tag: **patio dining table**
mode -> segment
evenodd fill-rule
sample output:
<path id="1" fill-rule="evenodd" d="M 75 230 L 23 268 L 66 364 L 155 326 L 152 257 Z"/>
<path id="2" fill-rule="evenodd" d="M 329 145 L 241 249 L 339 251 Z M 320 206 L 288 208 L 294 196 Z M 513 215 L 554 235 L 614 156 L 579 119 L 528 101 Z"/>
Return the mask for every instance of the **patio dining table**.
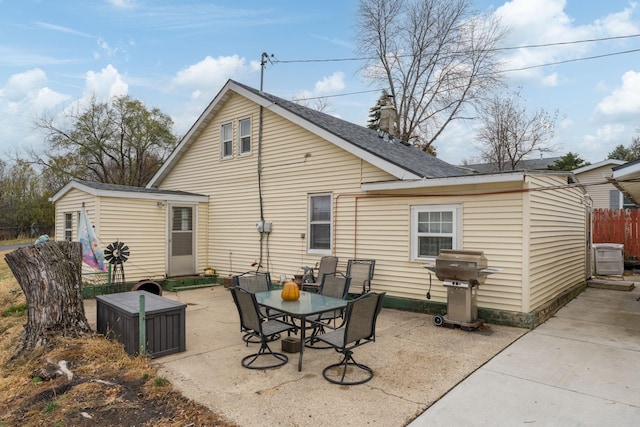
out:
<path id="1" fill-rule="evenodd" d="M 301 330 L 300 340 L 301 342 L 298 365 L 298 371 L 301 371 L 302 367 L 303 354 L 305 346 L 305 323 L 308 316 L 344 308 L 347 306 L 347 301 L 342 299 L 335 298 L 321 295 L 313 292 L 301 291 L 299 300 L 293 301 L 286 301 L 282 299 L 280 290 L 270 290 L 272 291 L 260 292 L 255 293 L 256 299 L 259 305 L 282 312 L 294 318 L 299 319 L 301 323 L 300 332 Z"/>

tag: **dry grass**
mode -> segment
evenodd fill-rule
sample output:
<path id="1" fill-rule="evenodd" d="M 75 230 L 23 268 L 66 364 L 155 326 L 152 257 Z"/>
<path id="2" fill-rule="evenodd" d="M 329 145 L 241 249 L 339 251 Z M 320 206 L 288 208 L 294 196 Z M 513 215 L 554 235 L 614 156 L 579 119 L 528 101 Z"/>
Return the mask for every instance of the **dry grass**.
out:
<path id="1" fill-rule="evenodd" d="M 59 426 L 110 425 L 163 426 L 232 426 L 207 408 L 188 400 L 174 390 L 168 380 L 157 376 L 157 371 L 145 357 L 130 358 L 121 345 L 97 335 L 80 339 L 58 338 L 52 347 L 34 352 L 27 358 L 12 360 L 13 351 L 26 321 L 26 303 L 23 293 L 4 261 L 4 252 L 0 252 L 0 358 L 0 426 Z M 60 361 L 65 361 L 73 377 L 57 374 Z"/>

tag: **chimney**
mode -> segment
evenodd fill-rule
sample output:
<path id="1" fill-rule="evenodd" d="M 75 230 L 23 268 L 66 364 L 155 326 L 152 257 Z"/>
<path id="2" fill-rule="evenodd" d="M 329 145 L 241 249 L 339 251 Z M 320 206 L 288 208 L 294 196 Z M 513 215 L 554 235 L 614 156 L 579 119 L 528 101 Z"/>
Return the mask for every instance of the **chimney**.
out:
<path id="1" fill-rule="evenodd" d="M 385 132 L 390 135 L 394 135 L 394 130 L 396 118 L 396 112 L 395 108 L 391 102 L 391 96 L 387 94 L 387 98 L 384 105 L 380 108 L 380 117 L 378 126 L 380 130 Z"/>

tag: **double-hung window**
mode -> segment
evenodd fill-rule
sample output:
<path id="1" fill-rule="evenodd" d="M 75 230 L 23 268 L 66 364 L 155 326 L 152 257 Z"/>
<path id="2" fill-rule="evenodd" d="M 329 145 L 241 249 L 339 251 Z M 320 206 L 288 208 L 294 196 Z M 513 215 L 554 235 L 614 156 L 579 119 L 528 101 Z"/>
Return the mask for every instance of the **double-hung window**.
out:
<path id="1" fill-rule="evenodd" d="M 250 118 L 245 118 L 238 121 L 239 132 L 238 137 L 238 151 L 239 155 L 251 155 L 251 122 Z"/>
<path id="2" fill-rule="evenodd" d="M 232 123 L 225 123 L 221 125 L 221 157 L 224 159 L 233 157 L 233 134 Z"/>
<path id="3" fill-rule="evenodd" d="M 411 207 L 411 260 L 433 259 L 438 256 L 441 249 L 459 249 L 461 245 L 461 205 L 420 205 Z"/>
<path id="4" fill-rule="evenodd" d="M 331 249 L 331 238 L 332 232 L 331 228 L 332 202 L 332 198 L 331 194 L 315 194 L 308 197 L 308 247 L 310 252 L 321 253 L 329 253 Z"/>
<path id="5" fill-rule="evenodd" d="M 72 241 L 73 225 L 73 214 L 71 213 L 65 213 L 64 216 L 64 237 L 65 241 Z"/>

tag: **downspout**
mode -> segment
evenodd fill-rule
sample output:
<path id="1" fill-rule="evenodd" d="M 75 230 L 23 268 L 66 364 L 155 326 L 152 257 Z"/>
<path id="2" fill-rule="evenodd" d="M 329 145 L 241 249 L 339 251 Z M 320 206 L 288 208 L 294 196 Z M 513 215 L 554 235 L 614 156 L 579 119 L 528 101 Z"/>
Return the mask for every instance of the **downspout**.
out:
<path id="1" fill-rule="evenodd" d="M 259 107 L 259 123 L 258 144 L 257 167 L 258 188 L 259 194 L 260 222 L 264 225 L 265 221 L 264 216 L 264 210 L 262 188 L 262 150 L 263 128 L 263 112 L 264 108 L 261 104 Z M 256 270 L 259 270 L 262 266 L 264 248 L 265 232 L 260 231 L 260 242 L 259 259 Z M 269 55 L 264 51 L 261 56 L 261 63 L 260 92 L 263 92 L 263 84 L 264 68 Z"/>
<path id="2" fill-rule="evenodd" d="M 257 167 L 258 187 L 259 197 L 260 219 L 261 223 L 264 224 L 264 211 L 262 189 L 262 145 L 263 123 L 263 106 L 259 106 L 259 122 L 258 145 Z M 257 267 L 258 271 L 262 265 L 263 253 L 264 239 L 265 233 L 260 231 L 260 244 L 259 261 Z"/>

